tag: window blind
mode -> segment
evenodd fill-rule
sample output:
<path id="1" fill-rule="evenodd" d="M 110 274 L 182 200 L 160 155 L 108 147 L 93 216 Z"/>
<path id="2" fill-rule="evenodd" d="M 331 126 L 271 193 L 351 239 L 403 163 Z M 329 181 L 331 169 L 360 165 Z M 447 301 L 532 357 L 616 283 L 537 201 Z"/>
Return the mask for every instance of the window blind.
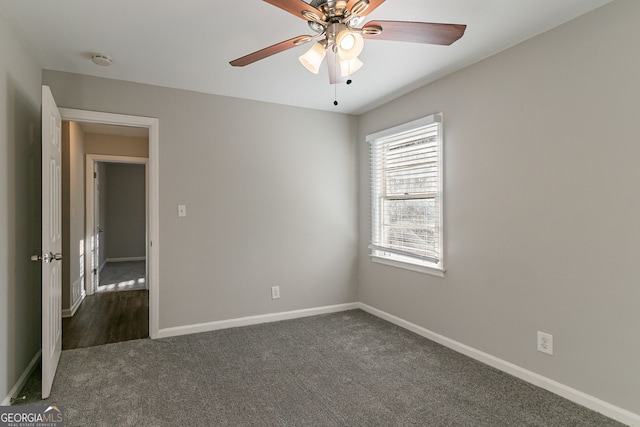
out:
<path id="1" fill-rule="evenodd" d="M 436 264 L 441 264 L 441 126 L 440 115 L 434 115 L 422 120 L 380 133 L 369 138 L 370 150 L 371 231 L 370 248 L 374 254 L 399 255 Z"/>

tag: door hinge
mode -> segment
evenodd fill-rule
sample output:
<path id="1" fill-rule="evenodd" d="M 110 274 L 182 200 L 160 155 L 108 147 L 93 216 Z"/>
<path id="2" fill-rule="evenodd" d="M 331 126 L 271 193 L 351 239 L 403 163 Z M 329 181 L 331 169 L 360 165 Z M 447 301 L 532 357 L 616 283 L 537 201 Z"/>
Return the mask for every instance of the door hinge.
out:
<path id="1" fill-rule="evenodd" d="M 93 172 L 95 173 L 92 175 L 94 175 L 94 179 L 98 178 L 97 177 L 97 172 Z"/>
<path id="2" fill-rule="evenodd" d="M 95 267 L 93 270 L 93 274 L 96 275 L 97 274 L 97 270 Z"/>

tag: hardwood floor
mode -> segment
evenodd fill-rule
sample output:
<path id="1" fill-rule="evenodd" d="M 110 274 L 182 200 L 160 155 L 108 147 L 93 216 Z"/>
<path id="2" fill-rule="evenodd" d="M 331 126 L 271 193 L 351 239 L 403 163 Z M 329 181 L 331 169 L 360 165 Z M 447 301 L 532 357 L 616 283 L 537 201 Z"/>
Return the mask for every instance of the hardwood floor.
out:
<path id="1" fill-rule="evenodd" d="M 63 318 L 62 350 L 66 350 L 144 338 L 149 337 L 149 325 L 148 290 L 132 290 L 131 291 L 109 292 L 102 292 L 87 296 L 74 316 L 70 318 Z"/>

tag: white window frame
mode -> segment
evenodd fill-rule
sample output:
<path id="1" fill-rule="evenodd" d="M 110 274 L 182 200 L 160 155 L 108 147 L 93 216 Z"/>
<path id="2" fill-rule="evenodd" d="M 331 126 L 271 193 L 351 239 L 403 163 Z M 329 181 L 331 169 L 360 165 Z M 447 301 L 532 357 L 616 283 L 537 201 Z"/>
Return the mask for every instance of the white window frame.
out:
<path id="1" fill-rule="evenodd" d="M 443 163 L 443 120 L 442 113 L 438 113 L 371 134 L 366 136 L 366 141 L 369 145 L 370 156 L 372 156 L 374 145 L 381 140 L 401 134 L 417 130 L 435 123 L 439 123 L 437 142 L 437 165 L 438 177 L 436 199 L 438 219 L 436 229 L 438 240 L 437 251 L 439 255 L 437 261 L 428 260 L 404 254 L 388 252 L 378 247 L 373 246 L 374 227 L 382 227 L 381 223 L 376 224 L 375 218 L 383 217 L 375 214 L 375 210 L 379 209 L 380 191 L 376 186 L 376 182 L 381 182 L 375 175 L 373 161 L 370 161 L 370 210 L 371 214 L 370 233 L 371 238 L 369 247 L 371 260 L 374 262 L 440 277 L 444 277 L 445 268 L 444 263 L 443 188 L 443 180 L 444 176 Z"/>

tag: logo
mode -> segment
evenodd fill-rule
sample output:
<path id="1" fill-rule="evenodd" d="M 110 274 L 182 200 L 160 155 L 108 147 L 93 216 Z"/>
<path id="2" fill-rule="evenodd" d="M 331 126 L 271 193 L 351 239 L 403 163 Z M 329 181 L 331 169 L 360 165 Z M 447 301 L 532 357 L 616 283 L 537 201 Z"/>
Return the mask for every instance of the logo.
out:
<path id="1" fill-rule="evenodd" d="M 48 407 L 32 406 L 20 406 L 0 407 L 0 427 L 64 427 L 64 417 L 63 408 L 53 405 Z"/>

